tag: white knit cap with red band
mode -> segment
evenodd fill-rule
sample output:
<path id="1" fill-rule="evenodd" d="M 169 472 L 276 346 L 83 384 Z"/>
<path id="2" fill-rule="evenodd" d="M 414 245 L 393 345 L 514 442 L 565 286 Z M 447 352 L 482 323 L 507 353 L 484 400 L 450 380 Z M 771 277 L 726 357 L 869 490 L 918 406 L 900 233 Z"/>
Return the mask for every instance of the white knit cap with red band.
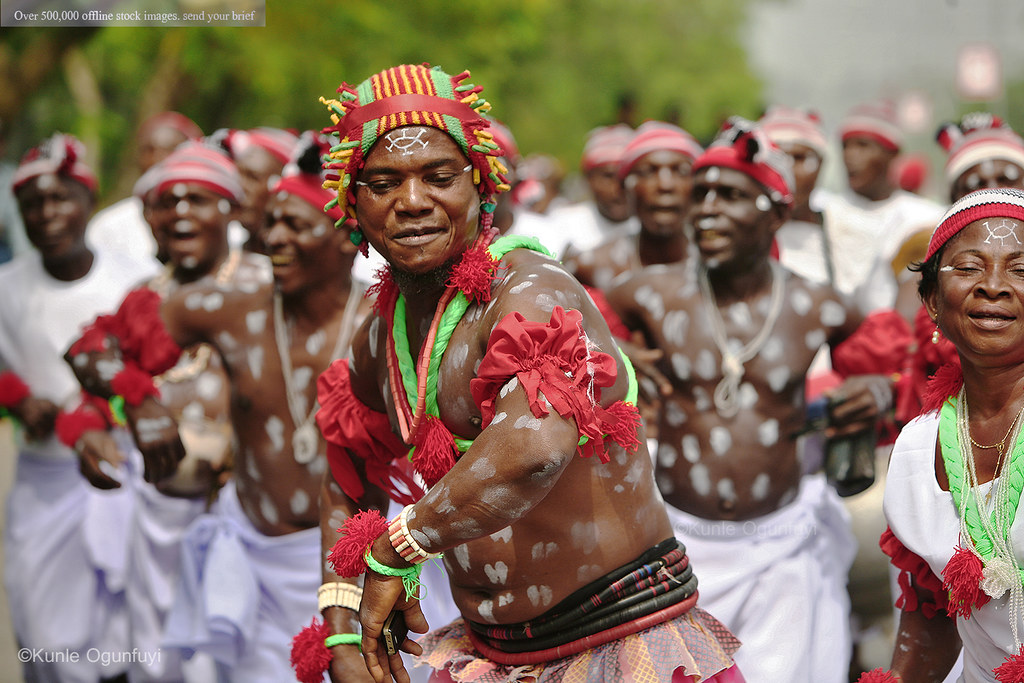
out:
<path id="1" fill-rule="evenodd" d="M 772 201 L 778 204 L 791 205 L 793 200 L 792 191 L 794 184 L 792 158 L 771 142 L 759 126 L 739 117 L 732 117 L 726 122 L 716 138 L 708 148 L 694 163 L 693 172 L 712 166 L 732 168 L 750 176 L 767 190 Z"/>
<path id="2" fill-rule="evenodd" d="M 98 185 L 97 178 L 91 167 L 84 162 L 85 147 L 76 137 L 67 134 L 56 133 L 38 146 L 29 150 L 23 157 L 11 178 L 11 189 L 15 192 L 28 181 L 43 175 L 54 175 L 72 178 L 84 185 L 92 192 L 96 192 Z"/>
<path id="3" fill-rule="evenodd" d="M 769 108 L 765 115 L 757 122 L 770 140 L 777 145 L 786 143 L 801 144 L 810 148 L 821 158 L 825 157 L 828 145 L 820 120 L 816 113 L 794 108 L 776 105 Z"/>
<path id="4" fill-rule="evenodd" d="M 840 125 L 839 133 L 842 141 L 855 136 L 864 136 L 875 140 L 890 150 L 898 151 L 903 144 L 903 134 L 896 115 L 895 109 L 890 102 L 878 102 L 859 105 L 850 110 L 847 116 Z"/>
<path id="5" fill-rule="evenodd" d="M 633 139 L 634 130 L 624 123 L 616 125 L 599 127 L 589 132 L 581 157 L 581 169 L 586 172 L 598 166 L 613 164 L 617 166 L 621 163 L 628 144 Z"/>
<path id="6" fill-rule="evenodd" d="M 958 200 L 947 212 L 933 233 L 927 249 L 925 260 L 929 259 L 954 236 L 973 222 L 987 218 L 1001 217 L 1015 219 L 1024 222 L 1024 191 L 1008 188 L 996 188 L 975 191 Z"/>
<path id="7" fill-rule="evenodd" d="M 1024 170 L 1024 140 L 999 118 L 987 113 L 974 113 L 964 116 L 959 125 L 951 123 L 940 126 L 936 136 L 938 142 L 948 154 L 945 170 L 945 179 L 951 186 L 968 169 L 984 161 L 991 160 L 1002 160 L 1013 163 Z"/>
<path id="8" fill-rule="evenodd" d="M 323 171 L 320 161 L 330 150 L 330 142 L 326 136 L 313 131 L 307 131 L 299 137 L 292 159 L 284 166 L 280 179 L 271 190 L 274 194 L 282 192 L 294 195 L 312 205 L 318 210 L 322 210 L 335 221 L 344 218 L 344 209 L 336 204 L 330 208 L 326 207 L 337 194 L 322 187 L 327 174 Z"/>
<path id="9" fill-rule="evenodd" d="M 240 202 L 243 196 L 243 192 L 238 171 L 233 161 L 224 153 L 218 149 L 197 141 L 190 141 L 182 144 L 163 160 L 152 167 L 140 177 L 132 191 L 137 197 L 144 197 L 150 192 L 161 192 L 177 183 L 195 183 L 236 202 Z"/>
<path id="10" fill-rule="evenodd" d="M 254 146 L 264 149 L 283 164 L 288 162 L 292 158 L 299 137 L 294 133 L 287 130 L 268 127 L 259 127 L 254 129 L 233 131 L 229 137 L 228 142 L 233 156 L 237 158 L 248 149 Z"/>
<path id="11" fill-rule="evenodd" d="M 626 177 L 638 161 L 644 156 L 653 152 L 666 150 L 679 152 L 693 160 L 703 153 L 703 149 L 693 136 L 680 127 L 668 123 L 657 121 L 647 121 L 638 127 L 623 152 L 618 172 L 620 177 Z"/>

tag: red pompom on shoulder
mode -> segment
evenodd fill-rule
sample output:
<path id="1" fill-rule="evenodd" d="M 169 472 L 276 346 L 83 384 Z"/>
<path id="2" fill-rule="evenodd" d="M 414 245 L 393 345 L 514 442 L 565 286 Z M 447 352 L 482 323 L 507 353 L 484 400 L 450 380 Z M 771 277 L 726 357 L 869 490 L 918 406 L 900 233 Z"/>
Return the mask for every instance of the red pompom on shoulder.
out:
<path id="1" fill-rule="evenodd" d="M 424 420 L 420 427 L 415 450 L 413 456 L 413 463 L 415 470 L 421 474 L 428 487 L 432 487 L 438 481 L 454 466 L 458 453 L 452 434 L 438 417 L 431 415 L 425 415 Z"/>
<path id="2" fill-rule="evenodd" d="M 369 286 L 366 292 L 366 297 L 373 299 L 372 312 L 387 318 L 393 310 L 399 291 L 389 266 L 383 266 L 376 271 L 374 283 Z"/>
<path id="3" fill-rule="evenodd" d="M 304 628 L 293 638 L 290 657 L 291 665 L 295 671 L 297 680 L 301 683 L 322 683 L 324 674 L 330 665 L 332 654 L 325 644 L 325 639 L 332 634 L 325 623 L 313 618 L 310 625 Z"/>
<path id="4" fill-rule="evenodd" d="M 388 521 L 376 510 L 364 510 L 346 520 L 340 530 L 342 536 L 334 545 L 328 557 L 328 561 L 338 575 L 345 578 L 356 577 L 366 572 L 367 566 L 363 556 L 375 539 L 388 531 Z"/>
<path id="5" fill-rule="evenodd" d="M 447 285 L 457 288 L 462 291 L 472 303 L 485 303 L 491 300 L 491 285 L 497 271 L 498 264 L 484 247 L 476 246 L 464 252 L 462 259 L 454 266 Z"/>
<path id="6" fill-rule="evenodd" d="M 1024 683 L 1024 645 L 1022 645 L 1018 653 L 1007 657 L 1002 665 L 993 670 L 997 681 L 1000 683 Z"/>
<path id="7" fill-rule="evenodd" d="M 890 671 L 877 668 L 864 673 L 857 679 L 857 683 L 899 683 L 899 679 Z"/>
<path id="8" fill-rule="evenodd" d="M 958 544 L 953 555 L 942 571 L 943 587 L 950 592 L 950 600 L 946 610 L 953 616 L 960 616 L 966 619 L 970 618 L 972 608 L 984 605 L 990 599 L 980 588 L 983 571 L 982 560 L 974 553 Z"/>

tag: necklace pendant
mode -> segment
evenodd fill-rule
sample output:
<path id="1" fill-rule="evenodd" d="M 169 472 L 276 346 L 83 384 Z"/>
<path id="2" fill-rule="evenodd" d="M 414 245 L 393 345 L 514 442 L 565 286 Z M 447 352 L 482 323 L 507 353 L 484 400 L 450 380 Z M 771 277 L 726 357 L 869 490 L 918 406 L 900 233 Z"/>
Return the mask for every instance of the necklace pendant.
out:
<path id="1" fill-rule="evenodd" d="M 292 436 L 293 457 L 296 462 L 300 464 L 308 464 L 314 460 L 317 454 L 319 440 L 317 431 L 311 422 L 307 422 L 296 428 Z"/>
<path id="2" fill-rule="evenodd" d="M 997 599 L 1010 590 L 1018 579 L 1016 571 L 1012 564 L 1004 558 L 996 556 L 986 561 L 983 569 L 980 587 L 990 598 Z"/>

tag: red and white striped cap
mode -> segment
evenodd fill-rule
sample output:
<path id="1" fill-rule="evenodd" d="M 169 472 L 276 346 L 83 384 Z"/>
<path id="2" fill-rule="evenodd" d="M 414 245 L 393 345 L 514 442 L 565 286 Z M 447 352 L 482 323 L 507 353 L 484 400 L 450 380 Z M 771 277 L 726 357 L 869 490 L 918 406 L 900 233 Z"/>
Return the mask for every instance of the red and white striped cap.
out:
<path id="1" fill-rule="evenodd" d="M 693 160 L 703 153 L 703 149 L 693 136 L 680 127 L 665 122 L 655 121 L 647 121 L 639 126 L 624 150 L 618 171 L 619 176 L 623 178 L 628 175 L 637 162 L 645 155 L 657 151 L 667 150 L 679 152 Z"/>
<path id="2" fill-rule="evenodd" d="M 628 144 L 633 139 L 634 130 L 624 123 L 596 128 L 589 133 L 581 156 L 581 167 L 584 172 L 588 171 L 598 166 L 612 164 L 620 164 Z"/>
<path id="3" fill-rule="evenodd" d="M 761 128 L 770 140 L 777 145 L 788 143 L 802 144 L 810 148 L 821 158 L 825 157 L 828 145 L 826 137 L 822 127 L 820 118 L 816 112 L 777 105 L 769 108 L 758 122 Z"/>
<path id="4" fill-rule="evenodd" d="M 965 196 L 953 204 L 937 226 L 928 245 L 925 260 L 929 259 L 953 237 L 968 225 L 981 219 L 997 217 L 1010 218 L 1024 222 L 1024 192 L 1010 188 L 995 188 L 975 191 Z"/>
<path id="5" fill-rule="evenodd" d="M 50 174 L 72 178 L 86 186 L 94 194 L 98 186 L 97 178 L 91 167 L 84 161 L 85 147 L 76 137 L 66 134 L 56 133 L 36 147 L 29 150 L 22 158 L 12 177 L 11 184 L 12 191 L 17 192 L 22 185 L 37 177 Z"/>
<path id="6" fill-rule="evenodd" d="M 144 197 L 151 192 L 161 193 L 167 188 L 177 183 L 195 183 L 236 202 L 240 202 L 243 193 L 237 168 L 228 156 L 218 149 L 200 142 L 190 141 L 182 144 L 163 160 L 152 167 L 140 177 L 132 192 L 139 197 Z"/>
<path id="7" fill-rule="evenodd" d="M 892 151 L 898 151 L 903 144 L 903 133 L 899 124 L 895 109 L 891 102 L 882 101 L 880 102 L 862 104 L 851 109 L 847 116 L 843 121 L 839 130 L 841 141 L 856 136 L 863 136 L 873 139 Z"/>
<path id="8" fill-rule="evenodd" d="M 1002 160 L 1010 162 L 1024 169 L 1024 140 L 998 117 L 988 113 L 976 112 L 964 116 L 959 124 L 952 123 L 942 124 L 936 134 L 936 139 L 939 144 L 948 154 L 945 170 L 946 179 L 950 186 L 968 169 L 986 160 Z"/>

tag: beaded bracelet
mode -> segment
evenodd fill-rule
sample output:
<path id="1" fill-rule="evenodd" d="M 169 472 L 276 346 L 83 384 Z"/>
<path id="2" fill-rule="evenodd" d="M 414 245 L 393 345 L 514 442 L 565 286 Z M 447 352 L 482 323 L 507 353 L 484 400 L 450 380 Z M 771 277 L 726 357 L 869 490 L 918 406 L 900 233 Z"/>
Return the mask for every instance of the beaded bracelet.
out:
<path id="1" fill-rule="evenodd" d="M 361 649 L 361 635 L 353 633 L 345 633 L 343 634 L 334 634 L 326 637 L 324 643 L 325 647 L 330 648 L 339 645 L 355 645 Z"/>
<path id="2" fill-rule="evenodd" d="M 408 529 L 407 517 L 412 505 L 407 505 L 395 519 L 391 521 L 388 531 L 392 546 L 401 556 L 405 560 L 413 565 L 417 565 L 440 556 L 440 554 L 426 552 L 415 540 Z"/>
<path id="3" fill-rule="evenodd" d="M 418 564 L 405 568 L 396 568 L 385 565 L 376 560 L 372 555 L 368 548 L 363 556 L 369 570 L 382 575 L 401 578 L 408 599 L 419 599 L 418 595 L 420 583 L 419 579 L 422 569 L 422 565 Z"/>
<path id="4" fill-rule="evenodd" d="M 351 584 L 340 582 L 330 582 L 320 586 L 318 590 L 318 607 L 320 612 L 329 607 L 337 606 L 355 611 L 359 610 L 362 594 L 362 588 Z"/>

